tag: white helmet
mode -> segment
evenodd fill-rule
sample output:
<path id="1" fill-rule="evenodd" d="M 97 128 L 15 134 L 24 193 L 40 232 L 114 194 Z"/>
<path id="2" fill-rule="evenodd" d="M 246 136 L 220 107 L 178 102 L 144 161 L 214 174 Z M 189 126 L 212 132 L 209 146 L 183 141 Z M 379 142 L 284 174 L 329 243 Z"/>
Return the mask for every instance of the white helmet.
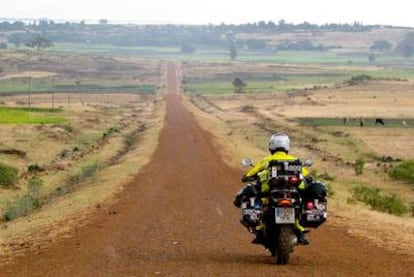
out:
<path id="1" fill-rule="evenodd" d="M 289 136 L 283 133 L 275 133 L 270 137 L 269 144 L 269 150 L 271 151 L 275 151 L 276 149 L 280 149 L 285 151 L 288 152 L 290 151 L 290 141 Z"/>

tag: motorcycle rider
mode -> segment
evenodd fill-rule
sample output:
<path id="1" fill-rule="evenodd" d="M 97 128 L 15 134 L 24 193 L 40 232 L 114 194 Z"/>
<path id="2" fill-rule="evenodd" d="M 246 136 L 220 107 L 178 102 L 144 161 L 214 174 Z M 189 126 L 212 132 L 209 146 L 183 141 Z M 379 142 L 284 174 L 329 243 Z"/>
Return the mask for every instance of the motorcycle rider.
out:
<path id="1" fill-rule="evenodd" d="M 234 203 L 237 207 L 240 207 L 241 201 L 247 192 L 258 191 L 258 197 L 265 195 L 269 192 L 269 185 L 267 179 L 262 176 L 267 176 L 267 169 L 270 161 L 274 160 L 281 161 L 291 161 L 299 159 L 292 155 L 288 154 L 290 150 L 290 140 L 288 135 L 284 133 L 275 133 L 270 137 L 269 144 L 269 150 L 271 154 L 265 157 L 262 161 L 258 163 L 245 174 L 242 178 L 242 182 L 250 182 L 257 181 L 257 184 L 253 186 L 249 185 L 237 194 Z M 304 233 L 305 229 L 296 219 L 295 226 L 295 233 L 300 244 L 306 245 L 310 244 Z M 257 244 L 262 244 L 264 240 L 263 237 L 264 235 L 263 230 L 264 226 L 262 224 L 255 227 L 254 231 L 256 238 L 251 242 Z M 302 167 L 302 175 L 305 177 L 309 175 L 309 172 L 306 168 Z M 298 187 L 299 191 L 303 191 L 305 188 L 305 182 L 303 181 Z"/>

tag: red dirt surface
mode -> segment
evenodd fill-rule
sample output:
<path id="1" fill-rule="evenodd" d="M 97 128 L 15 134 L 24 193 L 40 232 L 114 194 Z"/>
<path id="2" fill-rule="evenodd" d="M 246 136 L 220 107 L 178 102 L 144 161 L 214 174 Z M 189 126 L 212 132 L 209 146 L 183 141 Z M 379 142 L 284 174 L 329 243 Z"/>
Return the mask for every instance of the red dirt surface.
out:
<path id="1" fill-rule="evenodd" d="M 274 260 L 264 248 L 250 244 L 252 237 L 239 223 L 239 210 L 233 206 L 233 195 L 242 186 L 239 182 L 241 173 L 227 167 L 212 143 L 211 135 L 201 129 L 189 111 L 183 107 L 178 93 L 175 66 L 171 63 L 168 67 L 168 91 L 165 96 L 167 107 L 166 123 L 161 135 L 158 147 L 151 161 L 136 177 L 118 197 L 116 204 L 108 210 L 102 208 L 85 226 L 78 229 L 70 237 L 17 258 L 11 263 L 0 268 L 0 276 L 193 276 L 272 276 L 281 275 L 296 276 L 302 273 L 311 276 L 414 276 L 414 257 L 394 253 L 347 235 L 346 230 L 337 228 L 327 223 L 309 234 L 311 245 L 296 248 L 288 266 L 276 266 Z"/>

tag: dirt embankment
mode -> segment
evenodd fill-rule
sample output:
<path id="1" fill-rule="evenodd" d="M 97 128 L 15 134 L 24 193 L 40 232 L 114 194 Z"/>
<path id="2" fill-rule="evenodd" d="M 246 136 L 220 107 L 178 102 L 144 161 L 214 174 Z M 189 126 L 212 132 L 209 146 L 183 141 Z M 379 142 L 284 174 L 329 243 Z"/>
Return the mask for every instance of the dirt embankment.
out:
<path id="1" fill-rule="evenodd" d="M 317 276 L 409 276 L 414 274 L 413 257 L 394 253 L 349 236 L 344 230 L 332 226 L 328 223 L 310 234 L 311 246 L 297 248 L 288 266 L 275 266 L 272 258 L 264 249 L 249 243 L 251 237 L 238 222 L 238 210 L 233 207 L 232 200 L 234 193 L 241 186 L 238 182 L 241 172 L 226 167 L 212 142 L 211 134 L 201 129 L 191 114 L 183 106 L 177 90 L 176 68 L 171 63 L 168 68 L 168 92 L 165 96 L 167 106 L 166 123 L 159 140 L 159 145 L 151 160 L 118 197 L 118 202 L 109 210 L 102 210 L 83 227 L 75 230 L 70 237 L 54 244 L 45 246 L 20 258 L 15 259 L 13 263 L 0 268 L 0 275 L 17 276 L 88 276 L 92 275 L 109 276 L 154 276 L 249 276 L 254 275 L 263 276 L 276 274 L 287 275 L 311 274 Z"/>

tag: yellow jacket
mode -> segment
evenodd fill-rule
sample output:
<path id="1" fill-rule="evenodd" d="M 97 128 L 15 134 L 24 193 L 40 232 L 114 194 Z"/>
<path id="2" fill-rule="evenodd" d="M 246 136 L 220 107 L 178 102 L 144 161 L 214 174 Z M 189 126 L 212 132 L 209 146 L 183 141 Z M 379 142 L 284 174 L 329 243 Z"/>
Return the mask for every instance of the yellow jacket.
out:
<path id="1" fill-rule="evenodd" d="M 273 160 L 282 161 L 291 161 L 299 159 L 292 155 L 286 153 L 282 151 L 278 151 L 271 155 L 266 156 L 262 161 L 258 163 L 244 175 L 245 178 L 251 177 L 257 175 L 262 183 L 261 190 L 263 192 L 269 192 L 269 186 L 267 182 L 268 174 L 268 170 L 269 162 Z M 302 175 L 305 177 L 309 175 L 309 172 L 306 168 L 302 167 Z M 305 189 L 305 185 L 303 181 L 299 186 L 299 189 Z"/>

